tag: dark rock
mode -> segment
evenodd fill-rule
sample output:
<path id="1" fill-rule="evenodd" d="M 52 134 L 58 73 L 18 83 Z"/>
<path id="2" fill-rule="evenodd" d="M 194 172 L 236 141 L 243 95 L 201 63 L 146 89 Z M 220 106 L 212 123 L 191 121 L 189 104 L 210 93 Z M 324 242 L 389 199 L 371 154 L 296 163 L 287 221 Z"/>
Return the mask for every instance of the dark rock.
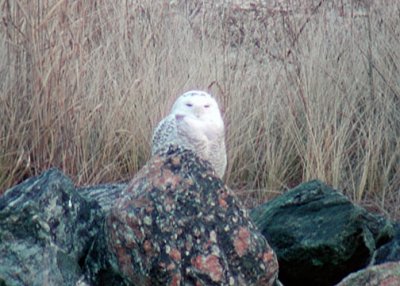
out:
<path id="1" fill-rule="evenodd" d="M 265 239 L 255 228 L 238 200 L 215 174 L 207 163 L 198 159 L 192 152 L 171 147 L 166 154 L 153 157 L 136 176 L 106 217 L 104 235 L 100 235 L 87 261 L 88 276 L 93 283 L 99 285 L 117 285 L 111 282 L 117 280 L 119 285 L 273 285 L 276 279 L 278 267 L 275 255 Z"/>
<path id="2" fill-rule="evenodd" d="M 398 223 L 394 225 L 395 233 L 394 238 L 387 243 L 378 248 L 376 252 L 374 264 L 380 264 L 388 262 L 400 261 L 400 223 Z"/>
<path id="3" fill-rule="evenodd" d="M 128 185 L 128 183 L 116 183 L 112 184 L 103 184 L 94 186 L 82 187 L 77 189 L 77 192 L 88 200 L 97 202 L 105 213 L 109 211 L 111 207 L 117 200 L 120 196 L 122 192 Z"/>
<path id="4" fill-rule="evenodd" d="M 363 285 L 374 286 L 396 286 L 400 285 L 400 262 L 392 262 L 370 267 L 351 274 L 338 284 L 337 286 L 359 286 Z"/>
<path id="5" fill-rule="evenodd" d="M 100 212 L 98 204 L 88 202 L 76 192 L 71 181 L 57 170 L 52 169 L 37 177 L 31 178 L 7 191 L 0 199 L 0 284 L 5 285 L 75 285 L 81 274 L 80 262 L 85 256 L 99 227 Z"/>
<path id="6" fill-rule="evenodd" d="M 370 214 L 360 207 L 354 205 L 344 196 L 335 190 L 319 181 L 313 181 L 303 184 L 271 201 L 253 210 L 250 216 L 265 236 L 272 247 L 277 253 L 280 269 L 279 278 L 285 286 L 292 285 L 299 285 L 299 280 L 305 285 L 332 285 L 339 282 L 343 277 L 368 265 L 375 249 L 390 239 L 393 235 L 393 229 L 391 223 L 381 217 Z"/>

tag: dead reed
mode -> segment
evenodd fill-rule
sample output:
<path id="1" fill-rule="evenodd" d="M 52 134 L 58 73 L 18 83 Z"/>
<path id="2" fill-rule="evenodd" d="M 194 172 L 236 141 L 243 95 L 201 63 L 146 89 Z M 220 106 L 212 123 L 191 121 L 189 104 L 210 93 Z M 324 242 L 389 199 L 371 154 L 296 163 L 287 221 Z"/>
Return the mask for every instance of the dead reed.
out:
<path id="1" fill-rule="evenodd" d="M 166 113 L 177 95 L 189 89 L 207 89 L 216 95 L 223 108 L 227 128 L 228 164 L 226 182 L 248 201 L 259 202 L 303 181 L 318 178 L 342 190 L 355 201 L 396 218 L 400 217 L 400 23 L 400 4 L 396 1 L 353 1 L 349 0 L 313 1 L 288 0 L 272 2 L 250 1 L 246 4 L 230 4 L 225 1 L 122 1 L 4 0 L 0 2 L 2 19 L 0 29 L 0 191 L 50 167 L 58 167 L 73 178 L 74 182 L 79 185 L 130 179 L 149 157 L 151 130 Z"/>

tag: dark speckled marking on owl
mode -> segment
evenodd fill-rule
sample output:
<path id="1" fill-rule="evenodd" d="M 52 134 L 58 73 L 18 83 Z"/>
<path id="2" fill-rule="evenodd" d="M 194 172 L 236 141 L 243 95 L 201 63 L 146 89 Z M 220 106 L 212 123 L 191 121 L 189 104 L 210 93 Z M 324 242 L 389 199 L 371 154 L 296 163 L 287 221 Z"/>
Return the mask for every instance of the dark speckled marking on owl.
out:
<path id="1" fill-rule="evenodd" d="M 278 266 L 275 254 L 263 236 L 258 232 L 232 191 L 215 175 L 210 165 L 198 158 L 193 152 L 170 146 L 167 150 L 152 158 L 144 168 L 139 172 L 126 191 L 124 196 L 117 201 L 106 219 L 107 245 L 113 256 L 115 270 L 123 275 L 126 280 L 134 284 L 139 280 L 144 285 L 273 285 L 277 275 Z"/>
<path id="2" fill-rule="evenodd" d="M 162 127 L 159 129 L 164 131 L 162 132 L 164 133 L 155 133 L 154 136 L 153 140 L 157 140 L 156 141 L 161 143 L 165 143 L 165 139 L 163 135 L 165 133 L 170 133 L 174 132 L 175 129 L 174 126 L 171 125 L 166 122 L 163 122 Z M 162 139 L 164 140 L 161 140 Z"/>

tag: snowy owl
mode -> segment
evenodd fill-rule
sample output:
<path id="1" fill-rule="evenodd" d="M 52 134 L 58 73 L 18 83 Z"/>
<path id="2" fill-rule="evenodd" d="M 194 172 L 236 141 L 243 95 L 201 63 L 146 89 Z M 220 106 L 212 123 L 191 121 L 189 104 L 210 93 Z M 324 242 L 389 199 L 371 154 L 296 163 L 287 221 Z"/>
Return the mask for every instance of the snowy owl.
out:
<path id="1" fill-rule="evenodd" d="M 227 163 L 225 144 L 224 125 L 218 105 L 215 99 L 209 94 L 203 91 L 192 90 L 185 93 L 176 100 L 169 115 L 162 120 L 154 130 L 152 141 L 152 154 L 154 155 L 162 150 L 172 144 L 180 146 L 193 151 L 201 158 L 210 162 L 219 177 L 223 177 Z"/>

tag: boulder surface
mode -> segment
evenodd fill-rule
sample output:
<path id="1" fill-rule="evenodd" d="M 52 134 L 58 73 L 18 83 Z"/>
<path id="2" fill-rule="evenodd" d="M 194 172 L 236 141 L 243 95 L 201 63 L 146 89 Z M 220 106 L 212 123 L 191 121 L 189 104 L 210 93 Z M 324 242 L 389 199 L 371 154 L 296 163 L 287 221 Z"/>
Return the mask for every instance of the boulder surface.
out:
<path id="1" fill-rule="evenodd" d="M 342 194 L 320 181 L 312 181 L 302 184 L 282 195 L 254 209 L 250 214 L 253 220 L 268 240 L 272 248 L 276 251 L 279 263 L 279 278 L 285 286 L 296 285 L 301 281 L 303 285 L 333 285 L 337 283 L 350 273 L 366 267 L 370 261 L 376 248 L 390 239 L 393 235 L 393 227 L 389 221 L 381 217 L 369 213 L 364 209 L 355 205 Z"/>
<path id="2" fill-rule="evenodd" d="M 99 204 L 103 212 L 108 212 L 111 208 L 111 207 L 117 200 L 121 195 L 122 191 L 128 186 L 128 183 L 113 183 L 111 184 L 103 184 L 99 185 L 82 187 L 77 189 L 77 192 L 85 198 L 90 201 L 94 201 Z"/>
<path id="3" fill-rule="evenodd" d="M 375 257 L 374 264 L 381 264 L 385 263 L 390 262 L 400 261 L 400 223 L 396 223 L 394 226 L 395 232 L 395 234 L 393 238 L 387 243 L 383 245 L 377 249 Z M 399 284 L 400 286 L 400 281 Z"/>
<path id="4" fill-rule="evenodd" d="M 274 285 L 277 275 L 278 266 L 275 254 L 265 239 L 257 230 L 249 218 L 247 213 L 231 190 L 217 177 L 208 163 L 200 160 L 190 151 L 172 147 L 163 154 L 153 157 L 136 176 L 111 209 L 105 220 L 104 233 L 96 243 L 87 264 L 91 272 L 89 277 L 93 284 L 103 285 L 117 279 L 119 283 L 134 285 Z"/>
<path id="5" fill-rule="evenodd" d="M 33 177 L 10 189 L 0 198 L 0 285 L 74 285 L 82 273 L 80 265 L 83 261 L 91 243 L 99 228 L 99 221 L 102 217 L 96 202 L 88 202 L 77 193 L 70 179 L 57 170 L 52 169 L 37 177 Z"/>
<path id="6" fill-rule="evenodd" d="M 386 263 L 375 266 L 369 267 L 365 269 L 361 270 L 350 275 L 340 282 L 337 286 L 359 286 L 363 285 L 368 286 L 400 286 L 400 262 L 392 262 L 390 263 Z"/>

